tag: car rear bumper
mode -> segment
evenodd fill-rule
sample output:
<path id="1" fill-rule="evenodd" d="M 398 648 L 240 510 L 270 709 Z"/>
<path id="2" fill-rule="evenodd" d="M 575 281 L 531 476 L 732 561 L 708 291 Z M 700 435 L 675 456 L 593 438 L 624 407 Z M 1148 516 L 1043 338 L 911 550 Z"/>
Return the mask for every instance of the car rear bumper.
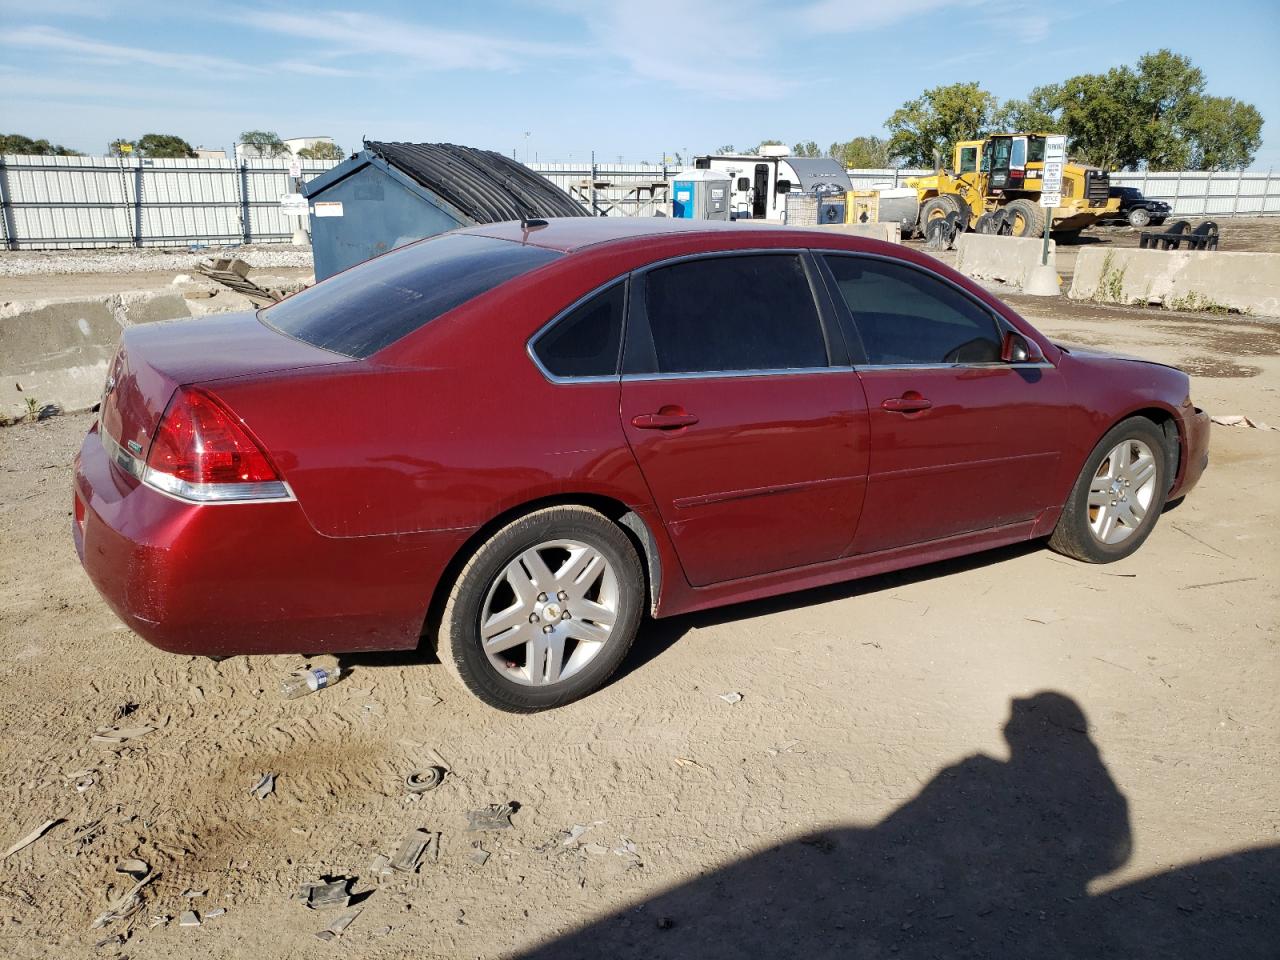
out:
<path id="1" fill-rule="evenodd" d="M 1182 453 L 1178 476 L 1169 495 L 1170 500 L 1185 496 L 1197 484 L 1207 467 L 1210 430 L 1210 418 L 1208 413 L 1198 408 L 1192 408 L 1192 412 L 1181 417 L 1181 433 L 1185 441 L 1185 447 Z"/>
<path id="2" fill-rule="evenodd" d="M 428 604 L 439 577 L 468 532 L 459 531 L 335 539 L 317 533 L 296 502 L 196 504 L 181 501 L 140 483 L 111 463 L 95 425 L 86 437 L 75 463 L 73 537 L 83 565 L 98 591 L 122 620 L 145 640 L 168 652 L 196 655 L 338 652 L 412 648 L 418 644 Z"/>

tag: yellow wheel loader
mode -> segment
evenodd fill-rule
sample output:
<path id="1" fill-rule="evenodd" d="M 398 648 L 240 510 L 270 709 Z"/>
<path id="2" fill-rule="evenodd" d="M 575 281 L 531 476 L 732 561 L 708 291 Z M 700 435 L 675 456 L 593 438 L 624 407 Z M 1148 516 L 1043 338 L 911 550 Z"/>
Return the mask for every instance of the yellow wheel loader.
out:
<path id="1" fill-rule="evenodd" d="M 960 229 L 995 233 L 1007 231 L 1015 236 L 1041 236 L 1048 210 L 1040 206 L 1045 150 L 1045 134 L 995 134 L 982 140 L 962 141 L 955 145 L 950 172 L 938 164 L 936 174 L 908 179 L 905 184 L 916 189 L 920 203 L 918 230 L 924 236 L 929 222 L 955 212 Z M 1073 162 L 1063 164 L 1061 203 L 1053 211 L 1052 231 L 1070 236 L 1118 211 L 1120 199 L 1110 196 L 1108 172 Z"/>

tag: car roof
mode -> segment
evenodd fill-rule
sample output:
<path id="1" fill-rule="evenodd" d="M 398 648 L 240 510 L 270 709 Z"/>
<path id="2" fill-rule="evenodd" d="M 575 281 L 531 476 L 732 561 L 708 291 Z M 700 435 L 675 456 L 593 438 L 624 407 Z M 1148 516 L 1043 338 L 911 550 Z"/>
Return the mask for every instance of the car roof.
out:
<path id="1" fill-rule="evenodd" d="M 813 232 L 760 221 L 711 221 L 678 219 L 666 217 L 574 217 L 570 218 L 547 218 L 545 226 L 524 227 L 521 221 L 510 221 L 473 227 L 458 232 L 519 242 L 567 253 L 591 246 L 628 241 L 648 237 L 680 237 L 740 235 L 746 232 L 764 230 L 789 233 L 797 236 L 798 245 L 811 245 Z"/>

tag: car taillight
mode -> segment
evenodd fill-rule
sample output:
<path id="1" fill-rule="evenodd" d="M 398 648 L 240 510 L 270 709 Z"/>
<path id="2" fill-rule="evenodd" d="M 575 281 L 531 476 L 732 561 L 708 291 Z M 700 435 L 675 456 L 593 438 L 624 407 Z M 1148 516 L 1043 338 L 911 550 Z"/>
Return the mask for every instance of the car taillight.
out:
<path id="1" fill-rule="evenodd" d="M 148 455 L 143 481 L 176 496 L 193 501 L 224 501 L 285 499 L 291 496 L 279 473 L 263 449 L 234 415 L 208 392 L 194 388 L 180 388 L 173 396 L 159 424 Z"/>

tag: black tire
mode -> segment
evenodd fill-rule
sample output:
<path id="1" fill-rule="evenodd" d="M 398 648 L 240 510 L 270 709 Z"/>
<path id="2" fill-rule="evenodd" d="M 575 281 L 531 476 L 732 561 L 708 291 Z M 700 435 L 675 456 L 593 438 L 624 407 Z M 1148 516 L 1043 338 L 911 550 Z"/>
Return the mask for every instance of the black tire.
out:
<path id="1" fill-rule="evenodd" d="M 941 195 L 930 198 L 921 206 L 918 217 L 918 228 L 921 235 L 928 237 L 928 226 L 933 219 L 942 220 L 950 213 L 959 211 L 951 195 Z"/>
<path id="2" fill-rule="evenodd" d="M 1131 417 L 1112 428 L 1098 443 L 1086 461 L 1071 491 L 1048 545 L 1057 552 L 1089 563 L 1110 563 L 1124 558 L 1135 552 L 1150 534 L 1165 504 L 1169 487 L 1167 443 L 1164 433 L 1155 423 L 1144 417 Z M 1093 515 L 1088 501 L 1091 483 L 1108 455 L 1127 440 L 1136 440 L 1147 446 L 1153 454 L 1155 473 L 1151 500 L 1141 521 L 1124 540 L 1113 544 L 1104 543 L 1092 530 Z"/>
<path id="3" fill-rule="evenodd" d="M 1034 237 L 1043 235 L 1045 220 L 1044 210 L 1035 202 L 1024 198 L 1020 198 L 1010 202 L 1004 209 L 1008 215 L 1012 235 L 1018 237 Z"/>
<path id="4" fill-rule="evenodd" d="M 565 505 L 538 510 L 507 524 L 476 549 L 456 578 L 445 604 L 438 635 L 439 659 L 462 685 L 489 705 L 508 712 L 525 713 L 557 707 L 590 694 L 604 684 L 627 655 L 641 620 L 645 595 L 645 576 L 635 548 L 623 529 L 598 512 L 583 506 Z M 553 540 L 574 540 L 592 547 L 611 565 L 618 587 L 617 615 L 610 634 L 594 657 L 568 679 L 531 686 L 505 677 L 490 661 L 481 644 L 480 619 L 489 591 L 509 564 L 527 550 Z"/>
<path id="5" fill-rule="evenodd" d="M 1152 224 L 1152 218 L 1150 212 L 1142 208 L 1134 208 L 1129 211 L 1127 218 L 1129 225 L 1135 228 L 1142 228 Z"/>
<path id="6" fill-rule="evenodd" d="M 994 235 L 998 233 L 1000 225 L 992 213 L 983 213 L 978 219 L 974 227 L 975 232 L 979 234 L 990 235 Z"/>

